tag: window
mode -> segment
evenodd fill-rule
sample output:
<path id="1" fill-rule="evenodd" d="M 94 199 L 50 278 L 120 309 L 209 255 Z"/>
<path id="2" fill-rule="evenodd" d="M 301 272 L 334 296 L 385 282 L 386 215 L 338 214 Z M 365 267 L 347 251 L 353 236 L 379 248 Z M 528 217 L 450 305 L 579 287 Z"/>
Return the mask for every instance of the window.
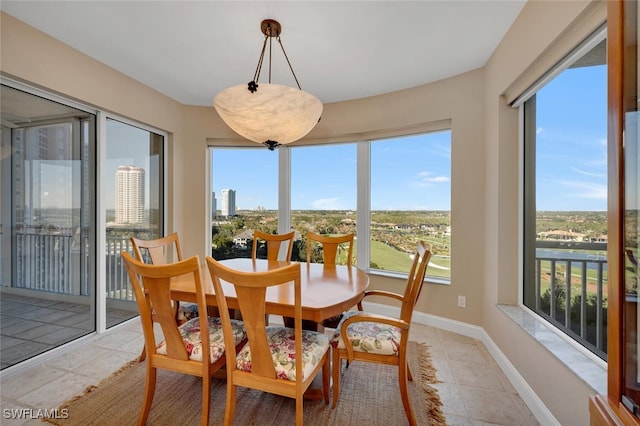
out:
<path id="1" fill-rule="evenodd" d="M 130 237 L 146 239 L 155 239 L 164 235 L 163 214 L 163 202 L 164 136 L 114 119 L 107 119 L 106 158 L 103 178 L 106 180 L 101 187 L 105 194 L 106 212 L 106 293 L 107 327 L 113 326 L 138 315 L 138 310 L 120 254 L 123 250 L 131 252 Z"/>
<path id="2" fill-rule="evenodd" d="M 269 233 L 278 233 L 278 153 L 264 149 L 242 148 L 217 148 L 211 150 L 212 178 L 212 256 L 218 260 L 236 257 L 251 257 L 252 232 L 254 228 Z"/>
<path id="3" fill-rule="evenodd" d="M 543 82 L 523 103 L 524 131 L 524 212 L 523 288 L 524 304 L 601 358 L 606 359 L 607 261 L 607 162 L 606 151 L 607 129 L 607 75 L 604 30 L 601 30 L 582 45 Z"/>
<path id="4" fill-rule="evenodd" d="M 307 247 L 306 235 L 308 231 L 320 234 L 340 235 L 355 233 L 353 254 L 356 261 L 357 246 L 356 217 L 356 144 L 336 144 L 336 145 L 291 148 L 291 227 L 300 233 L 302 243 L 294 245 L 294 258 L 306 259 Z M 341 259 L 339 252 L 337 263 L 345 263 L 347 259 Z"/>
<path id="5" fill-rule="evenodd" d="M 430 276 L 450 281 L 450 257 L 451 222 L 450 217 L 451 181 L 451 143 L 450 130 L 376 141 L 371 143 L 371 174 L 370 269 L 408 273 L 411 266 L 411 255 L 420 239 L 431 245 L 433 254 L 427 273 Z"/>
<path id="6" fill-rule="evenodd" d="M 447 130 L 416 135 L 364 142 L 280 148 L 276 153 L 262 148 L 212 148 L 212 165 L 215 194 L 223 187 L 236 189 L 236 198 L 270 200 L 268 209 L 252 209 L 251 204 L 237 202 L 237 215 L 232 218 L 223 217 L 213 222 L 212 257 L 225 258 L 219 248 L 226 247 L 226 252 L 250 250 L 250 234 L 253 229 L 280 233 L 290 231 L 274 224 L 279 203 L 296 233 L 292 258 L 297 261 L 306 259 L 306 232 L 311 231 L 322 234 L 355 234 L 354 251 L 356 263 L 360 268 L 379 272 L 407 274 L 411 264 L 410 256 L 420 238 L 431 244 L 435 254 L 428 272 L 432 279 L 448 282 L 450 278 L 450 248 L 451 226 L 450 220 L 451 132 Z M 254 172 L 256 159 L 260 159 L 262 173 L 258 176 Z M 242 173 L 232 173 L 232 166 L 242 164 Z"/>

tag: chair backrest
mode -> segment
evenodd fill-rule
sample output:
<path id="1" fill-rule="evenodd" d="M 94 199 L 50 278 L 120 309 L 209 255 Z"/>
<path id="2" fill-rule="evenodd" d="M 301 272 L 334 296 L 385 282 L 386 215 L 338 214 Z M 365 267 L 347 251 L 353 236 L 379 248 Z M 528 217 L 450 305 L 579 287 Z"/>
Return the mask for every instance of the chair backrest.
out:
<path id="1" fill-rule="evenodd" d="M 346 259 L 346 265 L 352 265 L 353 261 L 353 248 L 354 234 L 349 234 L 337 236 L 322 235 L 311 232 L 307 232 L 307 262 L 311 262 L 311 254 L 317 244 L 322 245 L 323 261 L 324 265 L 336 265 L 340 247 L 347 246 L 348 248 Z"/>
<path id="2" fill-rule="evenodd" d="M 182 260 L 182 253 L 178 235 L 175 232 L 164 237 L 151 240 L 147 240 L 130 237 L 136 259 L 142 262 L 158 265 Z"/>
<path id="3" fill-rule="evenodd" d="M 427 268 L 432 254 L 428 245 L 422 241 L 419 241 L 415 253 L 414 251 L 412 266 L 409 273 L 402 303 L 401 310 L 400 319 L 410 324 L 414 307 L 420 295 L 422 289 Z"/>
<path id="4" fill-rule="evenodd" d="M 236 366 L 236 355 L 233 344 L 229 313 L 222 285 L 222 281 L 233 284 L 245 327 L 251 352 L 251 375 L 276 380 L 276 373 L 270 348 L 267 340 L 265 314 L 266 306 L 266 291 L 268 287 L 293 284 L 293 288 L 295 308 L 295 328 L 296 378 L 302 378 L 302 319 L 300 263 L 294 263 L 281 268 L 260 272 L 244 272 L 233 270 L 207 255 L 206 260 L 212 279 L 218 307 L 222 322 L 226 349 L 228 376 Z"/>
<path id="5" fill-rule="evenodd" d="M 184 260 L 168 264 L 153 265 L 147 264 L 135 259 L 126 251 L 122 251 L 121 256 L 126 268 L 135 295 L 143 326 L 147 356 L 155 356 L 157 339 L 154 331 L 153 322 L 159 323 L 166 343 L 167 357 L 176 361 L 188 361 L 189 357 L 175 319 L 170 290 L 171 278 L 188 274 L 192 275 L 198 301 L 198 305 L 201 312 L 206 312 L 205 292 L 200 279 L 200 272 L 198 256 L 194 256 Z M 210 351 L 207 315 L 200 315 L 200 323 L 202 346 L 202 360 L 210 360 Z"/>
<path id="6" fill-rule="evenodd" d="M 267 260 L 291 260 L 293 247 L 293 244 L 295 232 L 293 231 L 283 234 L 271 234 L 259 231 L 260 230 L 254 230 L 253 234 L 252 255 L 252 259 L 257 259 L 257 252 L 259 245 L 263 242 L 265 242 L 267 251 Z M 280 256 L 280 252 L 286 252 L 284 256 Z M 283 248 L 283 243 L 287 244 L 284 250 Z"/>

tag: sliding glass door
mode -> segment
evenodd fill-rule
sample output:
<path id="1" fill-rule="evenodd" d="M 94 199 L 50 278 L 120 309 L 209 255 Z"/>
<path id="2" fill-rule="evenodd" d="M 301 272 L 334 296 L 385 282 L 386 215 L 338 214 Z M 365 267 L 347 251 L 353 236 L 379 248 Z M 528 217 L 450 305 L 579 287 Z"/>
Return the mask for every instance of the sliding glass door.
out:
<path id="1" fill-rule="evenodd" d="M 164 235 L 164 153 L 166 136 L 158 131 L 104 114 L 68 100 L 15 83 L 3 81 L 1 86 L 0 179 L 0 355 L 3 370 L 83 336 L 107 329 L 137 316 L 138 311 L 120 255 L 122 250 L 131 251 L 130 237 L 157 238 Z"/>
<path id="2" fill-rule="evenodd" d="M 163 226 L 163 158 L 164 136 L 115 119 L 106 119 L 106 160 L 101 189 L 106 207 L 105 215 L 106 219 L 106 326 L 110 327 L 138 315 L 138 310 L 125 268 L 121 261 L 120 252 L 125 251 L 132 252 L 129 238 L 155 239 L 164 235 Z"/>
<path id="3" fill-rule="evenodd" d="M 1 229 L 0 250 L 0 289 L 2 298 L 1 345 L 2 368 L 10 366 L 91 332 L 95 331 L 95 283 L 92 259 L 95 235 L 93 216 L 94 194 L 92 188 L 95 152 L 95 115 L 2 85 L 2 124 L 0 158 L 0 225 Z"/>

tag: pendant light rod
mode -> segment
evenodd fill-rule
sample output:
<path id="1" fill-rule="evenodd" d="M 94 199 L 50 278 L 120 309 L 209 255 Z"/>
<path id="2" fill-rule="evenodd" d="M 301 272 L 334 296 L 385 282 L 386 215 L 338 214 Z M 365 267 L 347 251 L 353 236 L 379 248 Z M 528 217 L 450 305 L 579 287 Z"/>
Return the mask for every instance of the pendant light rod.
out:
<path id="1" fill-rule="evenodd" d="M 280 36 L 281 32 L 281 26 L 278 21 L 271 19 L 264 19 L 261 24 L 261 30 L 265 36 L 258 63 L 252 80 L 249 84 L 249 89 L 253 94 L 257 89 L 266 50 L 267 41 L 269 41 L 269 60 L 268 83 L 271 83 L 272 45 L 272 39 L 275 38 L 278 42 L 292 74 L 297 85 L 298 89 L 302 90 L 298 79 L 282 43 Z"/>

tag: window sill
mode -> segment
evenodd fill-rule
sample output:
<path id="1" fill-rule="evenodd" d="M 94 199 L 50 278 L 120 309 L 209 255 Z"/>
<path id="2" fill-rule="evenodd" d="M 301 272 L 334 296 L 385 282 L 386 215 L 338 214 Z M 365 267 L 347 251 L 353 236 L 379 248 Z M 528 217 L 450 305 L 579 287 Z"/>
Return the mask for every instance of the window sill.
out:
<path id="1" fill-rule="evenodd" d="M 607 394 L 607 363 L 581 346 L 576 342 L 570 341 L 569 337 L 561 336 L 559 331 L 554 330 L 551 325 L 524 307 L 512 305 L 497 305 L 501 310 L 533 338 L 554 355 L 598 394 Z"/>

